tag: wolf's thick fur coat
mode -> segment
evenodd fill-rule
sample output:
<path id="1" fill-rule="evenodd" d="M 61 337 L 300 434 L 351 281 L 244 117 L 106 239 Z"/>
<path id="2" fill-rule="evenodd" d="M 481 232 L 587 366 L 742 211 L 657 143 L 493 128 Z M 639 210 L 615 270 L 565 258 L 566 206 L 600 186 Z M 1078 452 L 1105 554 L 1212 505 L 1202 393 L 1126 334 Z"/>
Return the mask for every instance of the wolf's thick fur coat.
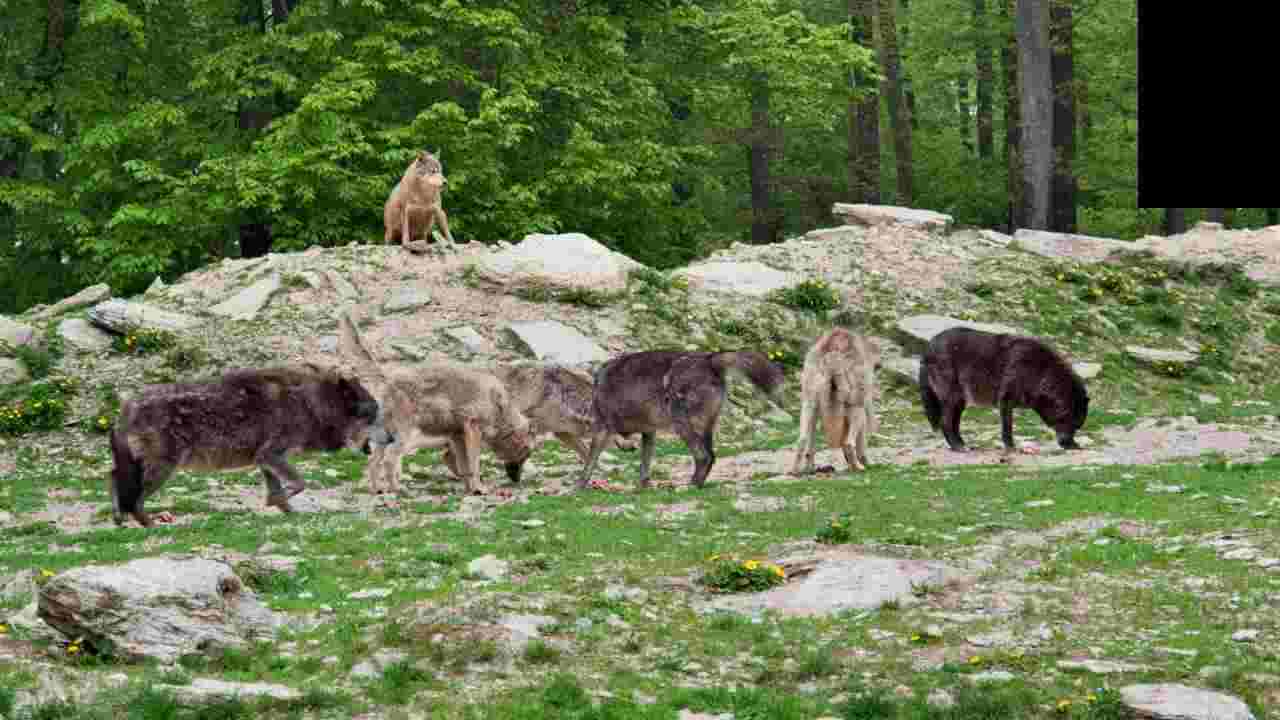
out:
<path id="1" fill-rule="evenodd" d="M 304 365 L 259 369 L 237 369 L 208 382 L 151 385 L 125 401 L 109 440 L 114 462 L 110 483 L 114 522 L 121 525 L 127 512 L 145 527 L 153 524 L 143 507 L 144 500 L 159 489 L 175 469 L 223 470 L 258 465 L 265 477 L 268 489 L 267 503 L 291 512 L 288 498 L 305 489 L 305 482 L 287 462 L 288 454 L 308 450 L 360 449 L 371 435 L 380 436 L 379 404 L 360 381 L 329 369 Z"/>
<path id="2" fill-rule="evenodd" d="M 516 407 L 529 419 L 534 438 L 551 432 L 562 443 L 575 451 L 584 464 L 588 458 L 592 415 L 593 377 L 585 371 L 557 364 L 525 363 L 510 363 L 491 366 L 488 370 L 502 381 Z M 451 450 L 445 448 L 444 459 L 446 464 L 455 475 L 461 476 Z M 633 448 L 636 441 L 613 439 L 619 447 Z"/>
<path id="3" fill-rule="evenodd" d="M 398 240 L 408 248 L 420 236 L 429 243 L 434 224 L 439 221 L 446 243 L 453 244 L 454 240 L 449 229 L 447 216 L 442 205 L 442 188 L 447 182 L 443 174 L 442 164 L 437 155 L 423 150 L 406 169 L 384 206 L 384 244 L 390 244 Z"/>
<path id="4" fill-rule="evenodd" d="M 874 401 L 876 392 L 875 373 L 880 363 L 880 349 L 870 339 L 841 328 L 834 328 L 815 341 L 807 353 L 801 376 L 801 410 L 800 433 L 792 470 L 793 475 L 814 471 L 815 437 L 818 421 L 822 423 L 827 443 L 832 448 L 840 447 L 851 470 L 861 471 L 869 464 L 866 451 L 868 435 L 878 427 Z"/>
<path id="5" fill-rule="evenodd" d="M 508 475 L 515 481 L 532 448 L 531 424 L 510 397 L 503 383 L 490 373 L 449 362 L 380 365 L 365 346 L 351 317 L 345 312 L 340 315 L 340 352 L 353 361 L 382 403 L 384 423 L 392 438 L 391 443 L 371 448 L 371 458 L 366 471 L 370 489 L 377 494 L 384 483 L 394 493 L 400 492 L 403 458 L 421 447 L 448 446 L 469 492 L 483 492 L 479 476 L 479 459 L 482 445 L 488 445 L 505 464 Z"/>
<path id="6" fill-rule="evenodd" d="M 959 433 L 959 421 L 966 405 L 998 407 L 1001 415 L 1002 441 L 1006 450 L 1014 450 L 1012 425 L 1013 408 L 1033 408 L 1047 425 L 1055 430 L 1059 445 L 1066 450 L 1078 448 L 1074 436 L 1087 418 L 1089 399 L 1084 383 L 1067 361 L 1045 343 L 1035 338 L 1005 334 L 995 334 L 967 328 L 951 328 L 933 337 L 921 360 L 919 383 L 924 410 L 932 428 L 941 430 L 951 450 L 964 451 L 966 447 Z"/>
<path id="7" fill-rule="evenodd" d="M 757 351 L 712 352 L 645 351 L 621 355 L 606 362 L 595 372 L 592 432 L 589 457 L 577 484 L 578 489 L 587 486 L 596 463 L 611 435 L 640 433 L 642 452 L 639 485 L 647 488 L 657 431 L 673 431 L 687 443 L 695 462 L 692 484 L 702 487 L 714 463 L 713 434 L 726 394 L 725 373 L 731 369 L 745 376 L 774 403 L 780 405 L 780 389 L 785 379 L 782 368 Z"/>

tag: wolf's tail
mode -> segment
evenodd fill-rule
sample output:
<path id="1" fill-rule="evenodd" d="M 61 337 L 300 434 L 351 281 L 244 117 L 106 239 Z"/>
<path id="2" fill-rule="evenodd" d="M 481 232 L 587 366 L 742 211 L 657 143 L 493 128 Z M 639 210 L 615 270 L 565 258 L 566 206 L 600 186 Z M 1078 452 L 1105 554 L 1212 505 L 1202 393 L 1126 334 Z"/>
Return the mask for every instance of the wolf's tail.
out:
<path id="1" fill-rule="evenodd" d="M 111 477 L 111 491 L 113 518 L 117 526 L 124 523 L 124 513 L 135 511 L 143 490 L 143 464 L 135 458 L 129 448 L 122 429 L 116 428 L 110 432 L 110 447 L 113 459 L 113 467 Z"/>
<path id="2" fill-rule="evenodd" d="M 770 371 L 770 361 L 764 354 L 757 351 L 730 351 L 713 353 L 710 360 L 711 366 L 723 375 L 728 370 L 738 371 L 769 398 L 776 400 L 779 386 L 773 379 L 774 375 Z"/>
<path id="3" fill-rule="evenodd" d="M 922 401 L 925 413 L 933 430 L 937 431 L 941 429 L 942 409 L 942 402 L 930 385 L 928 374 L 928 364 L 927 359 L 922 358 L 918 378 Z"/>

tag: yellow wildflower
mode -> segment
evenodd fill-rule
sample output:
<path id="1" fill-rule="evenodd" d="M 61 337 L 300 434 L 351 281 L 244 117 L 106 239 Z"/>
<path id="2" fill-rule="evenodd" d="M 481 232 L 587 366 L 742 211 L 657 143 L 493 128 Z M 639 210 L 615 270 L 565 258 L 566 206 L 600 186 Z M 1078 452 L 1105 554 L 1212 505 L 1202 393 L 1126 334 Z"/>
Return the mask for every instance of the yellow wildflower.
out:
<path id="1" fill-rule="evenodd" d="M 911 638 L 912 641 L 918 641 L 921 639 L 921 635 L 917 634 L 913 634 Z"/>
<path id="2" fill-rule="evenodd" d="M 969 658 L 969 663 L 976 665 L 982 663 L 982 658 L 976 655 Z"/>
<path id="3" fill-rule="evenodd" d="M 709 562 L 714 562 L 720 559 L 721 556 L 718 554 L 712 554 L 708 559 Z"/>
<path id="4" fill-rule="evenodd" d="M 7 625 L 0 624 L 0 634 L 8 632 L 7 631 Z"/>
<path id="5" fill-rule="evenodd" d="M 772 566 L 772 570 L 774 574 L 781 578 L 785 579 L 785 571 L 777 565 Z"/>
<path id="6" fill-rule="evenodd" d="M 753 571 L 759 566 L 759 562 L 755 560 L 748 560 L 743 562 L 743 566 L 746 570 Z"/>
<path id="7" fill-rule="evenodd" d="M 1089 694 L 1088 694 L 1086 698 L 1088 702 L 1096 702 L 1098 698 L 1095 694 L 1091 693 Z"/>
<path id="8" fill-rule="evenodd" d="M 1060 712 L 1065 712 L 1070 706 L 1072 702 L 1068 699 L 1062 699 L 1057 704 L 1057 710 Z"/>
<path id="9" fill-rule="evenodd" d="M 55 573 L 44 568 L 41 572 L 41 576 L 44 577 L 53 577 Z"/>
<path id="10" fill-rule="evenodd" d="M 80 649 L 78 645 L 73 644 L 68 646 L 66 651 L 70 655 L 74 655 L 78 653 Z"/>

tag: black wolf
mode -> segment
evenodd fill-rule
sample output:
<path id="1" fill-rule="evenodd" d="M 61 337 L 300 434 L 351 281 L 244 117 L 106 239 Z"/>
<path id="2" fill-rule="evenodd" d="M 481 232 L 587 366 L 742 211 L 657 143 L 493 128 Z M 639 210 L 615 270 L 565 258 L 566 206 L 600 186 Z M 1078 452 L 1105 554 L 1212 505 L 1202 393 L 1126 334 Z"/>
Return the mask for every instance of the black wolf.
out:
<path id="1" fill-rule="evenodd" d="M 941 429 L 950 448 L 958 452 L 966 449 L 959 432 L 959 420 L 967 404 L 1000 408 L 1003 443 L 1007 451 L 1014 448 L 1012 426 L 1013 408 L 1023 407 L 1035 410 L 1046 424 L 1055 430 L 1059 445 L 1066 450 L 1079 448 L 1073 437 L 1086 420 L 1089 399 L 1083 382 L 1064 359 L 1046 344 L 1034 338 L 1005 334 L 996 334 L 965 328 L 953 328 L 937 334 L 930 342 L 921 362 L 919 380 L 924 410 L 934 430 Z"/>
<path id="2" fill-rule="evenodd" d="M 109 439 L 114 462 L 110 484 L 114 521 L 121 526 L 126 512 L 147 528 L 154 523 L 143 509 L 143 501 L 159 489 L 176 468 L 215 470 L 259 466 L 269 488 L 266 503 L 291 513 L 289 498 L 305 489 L 305 482 L 287 462 L 288 453 L 310 450 L 362 449 L 367 442 L 384 443 L 389 441 L 382 424 L 380 406 L 359 380 L 314 365 L 232 370 L 211 381 L 153 385 L 125 402 Z"/>
<path id="3" fill-rule="evenodd" d="M 640 487 L 647 487 L 657 431 L 672 430 L 686 442 L 696 462 L 691 484 L 702 487 L 714 462 L 713 433 L 726 394 L 725 373 L 730 370 L 742 373 L 776 405 L 781 406 L 780 390 L 785 378 L 782 368 L 757 351 L 715 352 L 646 351 L 622 355 L 606 362 L 595 372 L 592 405 L 592 433 L 589 457 L 576 486 L 581 489 L 587 485 L 599 456 L 611 435 L 641 434 L 641 452 Z"/>

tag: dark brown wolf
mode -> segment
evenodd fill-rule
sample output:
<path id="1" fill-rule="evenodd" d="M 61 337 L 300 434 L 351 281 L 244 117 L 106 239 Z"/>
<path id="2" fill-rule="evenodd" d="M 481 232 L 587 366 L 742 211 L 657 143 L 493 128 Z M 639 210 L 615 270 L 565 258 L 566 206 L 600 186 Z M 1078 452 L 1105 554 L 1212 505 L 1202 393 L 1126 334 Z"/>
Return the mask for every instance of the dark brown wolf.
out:
<path id="1" fill-rule="evenodd" d="M 600 454 L 612 435 L 641 434 L 641 463 L 639 486 L 647 487 L 657 431 L 673 431 L 686 442 L 696 462 L 691 484 L 702 487 L 715 461 L 713 434 L 726 394 L 725 372 L 732 370 L 743 374 L 776 405 L 781 407 L 781 390 L 785 377 L 781 366 L 770 361 L 764 354 L 754 351 L 707 352 L 645 351 L 622 355 L 606 362 L 595 372 L 594 383 L 592 434 L 589 457 L 576 487 L 586 487 Z"/>
<path id="2" fill-rule="evenodd" d="M 1065 449 L 1079 448 L 1073 437 L 1086 420 L 1089 400 L 1083 381 L 1073 371 L 1068 362 L 1046 344 L 1035 338 L 1005 334 L 996 334 L 965 328 L 953 328 L 935 335 L 921 360 L 919 383 L 925 412 L 934 431 L 941 429 L 950 448 L 958 452 L 967 449 L 959 433 L 959 420 L 967 404 L 1001 409 L 1002 441 L 1007 451 L 1014 448 L 1012 424 L 1014 407 L 1034 409 L 1046 424 L 1055 430 L 1059 445 Z"/>
<path id="3" fill-rule="evenodd" d="M 416 237 L 421 236 L 424 242 L 430 242 L 433 225 L 438 221 L 446 242 L 453 245 L 454 240 L 450 232 L 446 213 L 443 209 L 441 197 L 443 187 L 446 183 L 438 153 L 431 153 L 424 150 L 420 152 L 415 159 L 406 169 L 401 179 L 390 195 L 384 206 L 384 244 L 390 244 L 398 239 L 406 248 L 412 248 Z"/>
<path id="4" fill-rule="evenodd" d="M 206 382 L 152 385 L 125 402 L 109 439 L 114 462 L 110 483 L 114 521 L 121 526 L 126 512 L 147 528 L 154 523 L 142 507 L 145 499 L 155 493 L 176 469 L 219 470 L 258 466 L 264 475 L 268 491 L 266 503 L 291 513 L 289 498 L 305 489 L 305 482 L 286 460 L 290 453 L 312 450 L 362 449 L 367 442 L 388 443 L 381 421 L 379 404 L 358 380 L 321 367 L 303 365 L 261 369 L 238 369 Z"/>

